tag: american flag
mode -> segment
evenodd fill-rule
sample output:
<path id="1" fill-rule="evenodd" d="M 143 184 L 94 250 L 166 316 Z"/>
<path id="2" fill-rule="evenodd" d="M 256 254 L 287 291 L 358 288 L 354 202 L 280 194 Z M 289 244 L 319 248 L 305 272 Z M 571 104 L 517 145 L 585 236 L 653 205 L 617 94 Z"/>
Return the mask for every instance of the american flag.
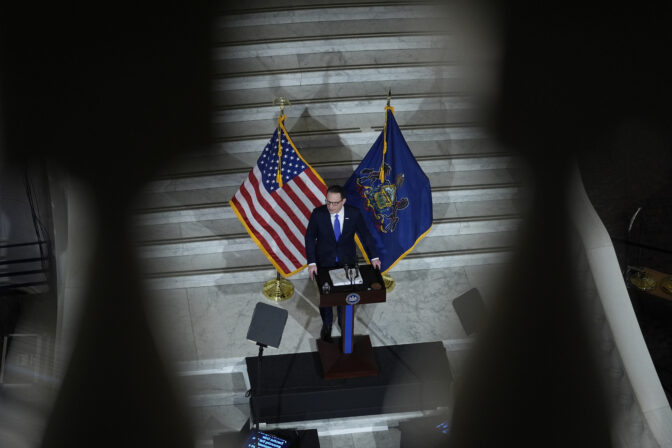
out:
<path id="1" fill-rule="evenodd" d="M 305 232 L 312 209 L 324 203 L 326 196 L 326 185 L 320 177 L 301 156 L 289 136 L 283 124 L 284 114 L 279 120 L 279 126 L 268 143 L 248 176 L 229 203 L 253 239 L 283 277 L 292 276 L 306 266 L 305 245 Z M 282 181 L 278 182 L 278 170 Z"/>

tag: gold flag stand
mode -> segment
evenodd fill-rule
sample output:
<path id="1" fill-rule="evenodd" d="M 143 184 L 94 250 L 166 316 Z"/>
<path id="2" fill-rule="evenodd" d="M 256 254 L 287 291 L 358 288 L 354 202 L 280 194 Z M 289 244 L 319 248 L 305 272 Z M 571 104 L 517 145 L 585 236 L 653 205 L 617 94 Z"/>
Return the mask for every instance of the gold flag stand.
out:
<path id="1" fill-rule="evenodd" d="M 262 289 L 262 294 L 268 299 L 275 302 L 281 302 L 289 299 L 293 296 L 294 290 L 293 284 L 288 280 L 281 277 L 280 273 L 277 273 L 276 279 L 270 280 L 265 283 Z M 284 109 L 286 105 L 291 105 L 290 101 L 285 97 L 279 97 L 274 99 L 273 104 L 274 105 L 280 106 L 280 117 L 282 117 L 284 113 Z"/>
<path id="2" fill-rule="evenodd" d="M 391 275 L 387 274 L 383 274 L 382 276 L 385 286 L 387 294 L 388 293 L 389 293 L 394 289 L 395 285 L 395 281 Z"/>
<path id="3" fill-rule="evenodd" d="M 630 277 L 631 283 L 638 289 L 642 291 L 649 291 L 655 288 L 656 284 L 655 280 L 643 270 L 636 270 Z"/>
<path id="4" fill-rule="evenodd" d="M 293 296 L 294 290 L 293 284 L 288 280 L 281 277 L 278 272 L 276 279 L 270 280 L 265 283 L 262 289 L 263 295 L 268 299 L 275 302 L 281 302 L 289 299 Z"/>
<path id="5" fill-rule="evenodd" d="M 672 295 L 672 276 L 668 276 L 662 280 L 660 284 L 660 288 L 668 294 Z"/>

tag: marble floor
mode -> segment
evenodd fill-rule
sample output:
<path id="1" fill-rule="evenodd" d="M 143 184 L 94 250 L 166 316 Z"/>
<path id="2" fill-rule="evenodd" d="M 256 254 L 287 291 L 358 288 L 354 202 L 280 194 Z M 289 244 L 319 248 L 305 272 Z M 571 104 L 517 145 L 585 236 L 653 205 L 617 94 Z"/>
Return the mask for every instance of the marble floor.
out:
<path id="1" fill-rule="evenodd" d="M 173 363 L 176 375 L 192 411 L 194 429 L 204 447 L 215 433 L 240 430 L 247 421 L 249 409 L 245 392 L 249 387 L 243 358 L 257 355 L 258 346 L 245 338 L 254 308 L 259 301 L 286 309 L 289 314 L 279 349 L 267 348 L 264 355 L 316 351 L 316 341 L 321 325 L 316 284 L 305 278 L 291 279 L 295 289 L 295 295 L 287 301 L 276 303 L 267 300 L 261 293 L 263 282 L 188 288 L 153 290 L 146 304 L 157 343 L 165 358 Z M 478 289 L 487 307 L 496 297 L 498 286 L 504 276 L 506 263 L 434 269 L 408 270 L 391 273 L 396 282 L 394 290 L 388 294 L 386 303 L 361 306 L 356 313 L 355 330 L 357 334 L 369 334 L 374 346 L 436 341 L 443 341 L 453 376 L 458 382 L 473 339 L 467 336 L 452 305 L 453 300 L 472 288 Z M 339 428 L 336 432 L 326 423 L 319 429 L 322 446 L 331 447 L 398 446 L 399 432 L 395 427 L 400 417 L 392 418 L 372 426 Z M 333 336 L 339 335 L 334 325 Z"/>

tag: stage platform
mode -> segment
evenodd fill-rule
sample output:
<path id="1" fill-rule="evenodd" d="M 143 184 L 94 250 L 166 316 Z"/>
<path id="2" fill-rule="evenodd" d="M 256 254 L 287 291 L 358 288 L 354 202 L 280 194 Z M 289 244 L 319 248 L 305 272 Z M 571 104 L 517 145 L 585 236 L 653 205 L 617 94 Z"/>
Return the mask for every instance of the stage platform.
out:
<path id="1" fill-rule="evenodd" d="M 448 361 L 443 344 L 439 342 L 432 342 L 378 347 L 374 347 L 375 358 L 379 368 L 379 375 L 359 378 L 324 380 L 318 352 L 263 356 L 261 372 L 261 388 L 257 392 L 257 357 L 246 357 L 247 369 L 253 392 L 251 396 L 251 408 L 254 420 L 263 423 L 276 423 L 413 411 L 430 410 L 449 404 L 449 392 L 452 379 Z"/>

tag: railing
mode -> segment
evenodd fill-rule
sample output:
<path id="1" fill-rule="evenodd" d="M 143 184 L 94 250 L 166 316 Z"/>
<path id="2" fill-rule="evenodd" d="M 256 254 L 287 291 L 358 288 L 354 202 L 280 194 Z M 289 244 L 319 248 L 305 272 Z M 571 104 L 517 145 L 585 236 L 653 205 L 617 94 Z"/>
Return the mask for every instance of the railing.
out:
<path id="1" fill-rule="evenodd" d="M 36 245 L 41 244 L 47 244 L 47 241 L 34 241 L 36 242 L 17 243 L 0 245 L 0 249 L 4 249 L 18 247 L 23 247 Z"/>
<path id="2" fill-rule="evenodd" d="M 608 368 L 623 369 L 625 374 L 624 378 L 632 388 L 632 392 L 625 390 L 612 391 L 614 396 L 633 395 L 634 405 L 641 413 L 645 423 L 659 447 L 672 447 L 672 411 L 650 356 L 631 303 L 611 239 L 586 194 L 578 169 L 575 168 L 571 188 L 570 199 L 572 206 L 573 221 L 582 241 L 589 270 L 595 285 L 596 294 L 604 314 L 617 355 L 619 366 L 608 366 Z M 631 427 L 618 426 L 615 430 L 619 435 L 623 445 L 628 446 L 622 441 L 628 438 L 626 433 L 630 431 L 631 435 L 637 432 L 637 422 L 633 421 L 624 404 L 618 402 L 616 419 Z"/>
<path id="3" fill-rule="evenodd" d="M 50 258 L 50 249 L 47 241 L 40 241 L 17 243 L 4 244 L 0 245 L 0 250 L 30 247 L 39 245 L 41 256 L 37 257 L 17 258 L 0 260 L 0 267 L 4 266 L 8 267 L 14 265 L 36 263 L 40 263 L 41 269 L 28 268 L 11 271 L 0 271 L 0 280 L 9 279 L 34 275 L 44 274 L 44 279 L 37 280 L 13 282 L 11 281 L 0 284 L 0 295 L 9 294 L 14 293 L 23 288 L 48 285 L 49 281 L 50 270 L 48 265 Z M 46 245 L 46 251 L 42 250 L 42 245 Z"/>

